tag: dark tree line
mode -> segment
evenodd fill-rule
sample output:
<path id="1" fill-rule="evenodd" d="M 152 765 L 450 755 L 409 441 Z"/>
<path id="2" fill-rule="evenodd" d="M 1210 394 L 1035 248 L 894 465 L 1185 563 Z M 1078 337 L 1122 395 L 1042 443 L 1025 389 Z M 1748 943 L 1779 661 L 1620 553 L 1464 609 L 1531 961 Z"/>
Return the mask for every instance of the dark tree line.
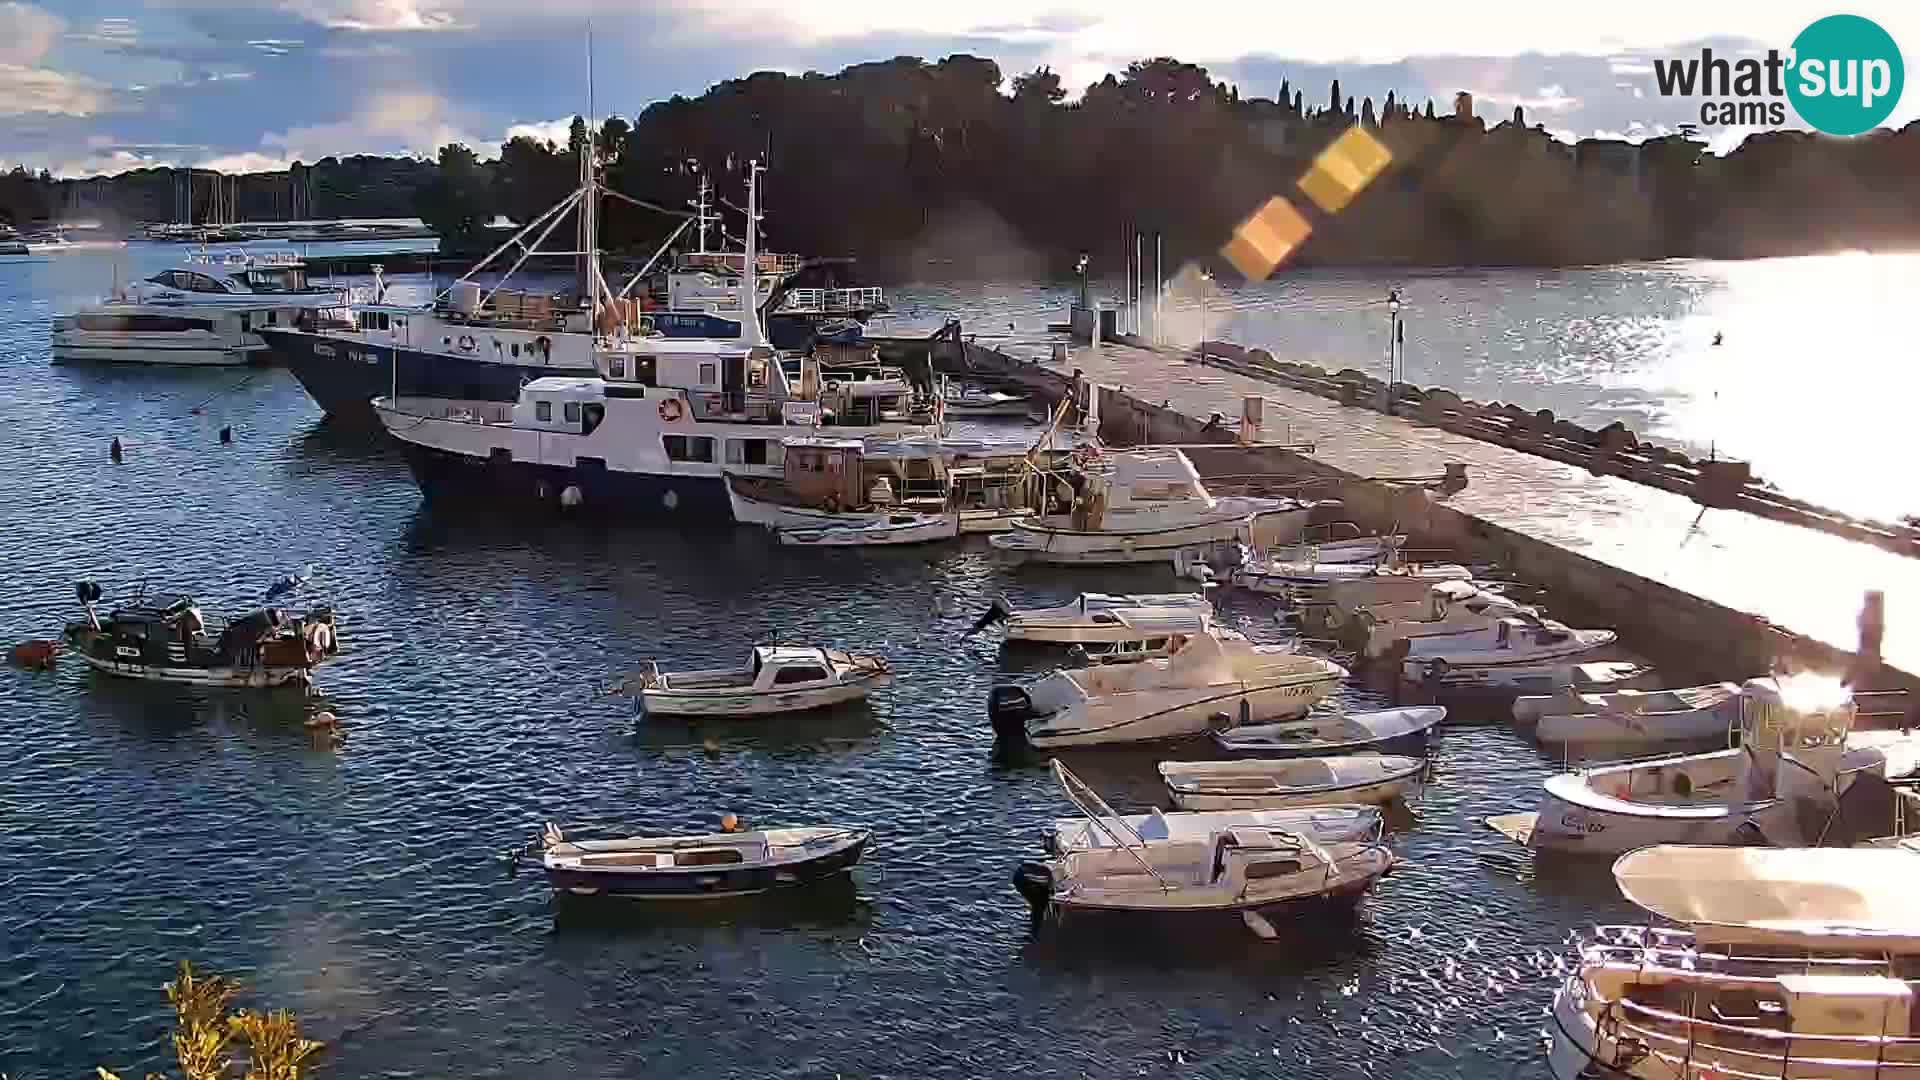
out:
<path id="1" fill-rule="evenodd" d="M 565 146 L 525 137 L 509 140 L 492 161 L 463 146 L 443 147 L 435 161 L 357 157 L 242 178 L 241 215 L 283 216 L 281 189 L 311 190 L 307 216 L 422 216 L 458 251 L 486 246 L 480 227 L 497 213 L 524 222 L 564 196 L 578 182 L 580 153 L 591 144 L 611 187 L 642 200 L 679 207 L 692 196 L 700 169 L 714 177 L 720 196 L 740 202 L 739 169 L 750 157 L 766 160 L 767 239 L 782 249 L 818 255 L 857 255 L 872 274 L 964 274 L 1005 269 L 1011 252 L 1024 272 L 1060 271 L 1084 250 L 1114 268 L 1129 227 L 1164 233 L 1169 263 L 1219 250 L 1240 219 L 1278 193 L 1300 208 L 1313 228 L 1293 262 L 1560 265 L 1682 255 L 1737 256 L 1914 244 L 1920 236 L 1920 130 L 1885 131 L 1848 141 L 1782 131 L 1754 137 L 1726 158 L 1706 156 L 1702 142 L 1678 135 L 1641 144 L 1589 141 L 1569 147 L 1526 125 L 1521 113 L 1494 127 L 1389 94 L 1382 103 L 1343 94 L 1336 79 L 1319 106 L 1285 83 L 1274 98 L 1246 97 L 1199 66 L 1159 57 L 1093 84 L 1071 105 L 1058 75 L 1045 67 L 1014 77 L 1006 94 L 997 64 L 960 54 L 933 63 L 910 57 L 853 66 L 835 75 L 760 73 L 718 84 L 698 98 L 674 97 L 590 133 L 578 118 Z M 1315 208 L 1295 184 L 1322 150 L 1356 124 L 1391 150 L 1391 165 L 1337 214 Z M 134 219 L 167 220 L 168 173 L 152 170 L 104 180 L 53 183 L 27 176 L 44 209 L 69 205 L 68 184 L 105 185 L 89 201 Z M 659 214 L 612 202 L 606 210 L 604 240 L 611 248 L 650 249 L 673 223 Z M 0 190 L 0 214 L 31 215 L 36 208 L 12 173 Z"/>

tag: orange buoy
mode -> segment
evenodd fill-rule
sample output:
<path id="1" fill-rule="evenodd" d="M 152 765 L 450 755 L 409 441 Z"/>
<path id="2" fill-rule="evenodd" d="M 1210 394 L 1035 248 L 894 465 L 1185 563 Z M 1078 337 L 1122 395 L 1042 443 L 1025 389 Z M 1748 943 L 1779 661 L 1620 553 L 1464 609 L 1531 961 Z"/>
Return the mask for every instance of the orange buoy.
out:
<path id="1" fill-rule="evenodd" d="M 740 827 L 739 821 L 735 814 L 728 812 L 723 815 L 720 821 L 722 832 L 731 833 L 739 831 Z"/>
<path id="2" fill-rule="evenodd" d="M 41 639 L 36 639 L 17 645 L 12 652 L 12 659 L 18 665 L 32 669 L 43 670 L 51 668 L 62 647 L 60 642 Z"/>

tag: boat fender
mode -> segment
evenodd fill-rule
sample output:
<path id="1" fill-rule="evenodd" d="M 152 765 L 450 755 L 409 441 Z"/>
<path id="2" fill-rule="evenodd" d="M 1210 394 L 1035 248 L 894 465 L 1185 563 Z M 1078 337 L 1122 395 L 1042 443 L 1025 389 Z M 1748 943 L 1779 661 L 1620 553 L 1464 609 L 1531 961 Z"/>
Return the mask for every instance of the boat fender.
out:
<path id="1" fill-rule="evenodd" d="M 1051 902 L 1053 890 L 1053 878 L 1051 870 L 1045 863 L 1034 861 L 1024 861 L 1016 869 L 1013 876 L 1013 883 L 1016 889 L 1029 904 L 1033 917 L 1037 920 L 1045 914 Z"/>
<path id="2" fill-rule="evenodd" d="M 1219 711 L 1210 715 L 1208 719 L 1208 726 L 1211 731 L 1223 732 L 1231 729 L 1234 725 L 1232 716 L 1224 711 Z"/>
<path id="3" fill-rule="evenodd" d="M 561 490 L 560 499 L 561 507 L 569 509 L 579 507 L 584 501 L 582 489 L 576 485 L 569 485 Z"/>
<path id="4" fill-rule="evenodd" d="M 677 423 L 684 417 L 684 407 L 678 398 L 665 398 L 659 405 L 658 412 L 662 421 L 668 423 Z"/>

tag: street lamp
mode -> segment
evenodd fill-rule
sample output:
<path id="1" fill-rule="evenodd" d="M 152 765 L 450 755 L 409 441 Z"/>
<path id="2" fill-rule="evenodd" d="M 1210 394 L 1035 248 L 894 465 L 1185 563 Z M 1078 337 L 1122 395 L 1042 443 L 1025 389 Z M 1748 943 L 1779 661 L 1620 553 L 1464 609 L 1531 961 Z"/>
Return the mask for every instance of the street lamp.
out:
<path id="1" fill-rule="evenodd" d="M 1087 273 L 1089 262 L 1089 255 L 1083 251 L 1079 254 L 1076 265 L 1076 271 L 1080 278 L 1080 306 L 1084 309 L 1090 307 L 1088 289 Z"/>
<path id="2" fill-rule="evenodd" d="M 1401 340 L 1400 321 L 1401 298 L 1400 291 L 1396 288 L 1390 290 L 1387 304 L 1390 315 L 1390 332 L 1387 375 L 1382 404 L 1382 410 L 1389 413 L 1393 412 L 1394 388 L 1397 377 L 1397 368 L 1400 357 L 1397 351 Z"/>
<path id="3" fill-rule="evenodd" d="M 1202 319 L 1200 339 L 1200 360 L 1204 363 L 1207 359 L 1207 354 L 1205 346 L 1209 326 L 1208 295 L 1213 279 L 1213 275 L 1210 270 L 1202 268 L 1199 272 Z"/>

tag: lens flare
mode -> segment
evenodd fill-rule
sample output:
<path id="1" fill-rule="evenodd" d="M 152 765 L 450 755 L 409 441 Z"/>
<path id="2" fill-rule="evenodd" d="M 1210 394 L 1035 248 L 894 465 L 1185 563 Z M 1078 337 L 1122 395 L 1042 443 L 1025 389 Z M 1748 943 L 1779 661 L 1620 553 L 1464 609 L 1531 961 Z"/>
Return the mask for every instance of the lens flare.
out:
<path id="1" fill-rule="evenodd" d="M 1344 133 L 1317 156 L 1308 172 L 1300 178 L 1297 186 L 1326 213 L 1336 213 L 1345 208 L 1391 161 L 1392 153 L 1381 141 L 1358 125 Z"/>
<path id="2" fill-rule="evenodd" d="M 1275 196 L 1237 226 L 1221 252 L 1247 280 L 1256 281 L 1268 277 L 1280 263 L 1308 237 L 1312 227 L 1305 217 L 1284 198 Z"/>

